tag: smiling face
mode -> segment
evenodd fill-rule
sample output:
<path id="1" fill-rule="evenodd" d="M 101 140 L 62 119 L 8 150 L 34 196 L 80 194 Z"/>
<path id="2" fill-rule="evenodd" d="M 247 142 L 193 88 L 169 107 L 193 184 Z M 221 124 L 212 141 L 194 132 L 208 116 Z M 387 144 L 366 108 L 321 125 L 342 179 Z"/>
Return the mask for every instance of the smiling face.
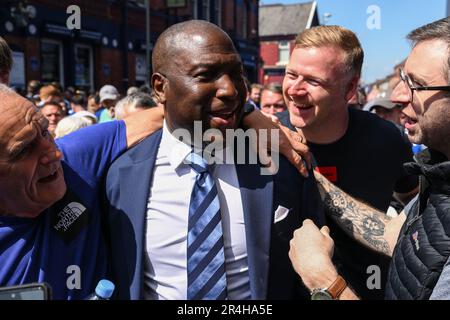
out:
<path id="1" fill-rule="evenodd" d="M 152 78 L 153 87 L 158 100 L 165 105 L 165 119 L 170 131 L 180 128 L 188 129 L 193 134 L 194 121 L 202 121 L 203 132 L 210 128 L 217 128 L 224 133 L 225 129 L 233 129 L 237 127 L 241 117 L 246 96 L 246 89 L 243 77 L 243 71 L 241 62 L 229 37 L 222 30 L 207 27 L 203 30 L 195 30 L 187 31 L 176 36 L 171 45 L 166 47 L 173 59 L 167 59 L 171 66 L 165 66 L 163 71 L 154 74 Z"/>
<path id="2" fill-rule="evenodd" d="M 48 130 L 48 121 L 37 109 L 32 103 L 14 93 L 0 93 L 2 104 L 0 108 L 0 120 L 2 124 L 0 131 L 0 214 L 24 217 L 36 217 L 44 210 L 63 197 L 66 187 L 60 162 L 61 154 L 57 149 L 52 137 Z"/>
<path id="3" fill-rule="evenodd" d="M 449 94 L 442 91 L 414 91 L 410 100 L 410 90 L 402 80 L 396 87 L 392 94 L 391 99 L 394 103 L 400 104 L 405 107 L 402 112 L 406 115 L 406 120 L 405 127 L 408 131 L 408 136 L 411 142 L 418 144 L 424 144 L 431 148 L 446 154 L 448 156 L 450 153 L 450 99 Z M 415 46 L 407 60 L 404 69 L 405 74 L 409 76 L 415 86 L 445 86 L 449 83 L 445 78 L 443 73 L 448 59 L 448 47 L 446 43 L 440 40 L 429 40 L 420 43 Z"/>
<path id="4" fill-rule="evenodd" d="M 345 72 L 345 66 L 344 61 L 345 55 L 342 49 L 334 46 L 316 47 L 306 47 L 296 46 L 291 55 L 286 70 L 286 74 L 283 83 L 283 93 L 284 99 L 289 111 L 291 123 L 296 127 L 303 129 L 305 133 L 314 131 L 323 130 L 326 126 L 335 122 L 336 116 L 345 112 L 347 103 L 355 91 L 350 85 L 352 78 L 352 72 Z"/>

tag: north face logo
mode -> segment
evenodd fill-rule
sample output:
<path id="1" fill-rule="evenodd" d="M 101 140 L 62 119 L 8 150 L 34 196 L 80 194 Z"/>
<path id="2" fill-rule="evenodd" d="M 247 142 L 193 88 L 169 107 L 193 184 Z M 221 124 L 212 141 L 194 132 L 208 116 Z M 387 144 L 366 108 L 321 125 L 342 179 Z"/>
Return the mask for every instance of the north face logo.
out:
<path id="1" fill-rule="evenodd" d="M 58 231 L 63 231 L 63 232 L 67 231 L 74 222 L 86 211 L 86 207 L 81 204 L 77 202 L 71 202 L 62 209 L 57 215 L 59 219 L 55 225 L 54 224 L 54 228 Z"/>

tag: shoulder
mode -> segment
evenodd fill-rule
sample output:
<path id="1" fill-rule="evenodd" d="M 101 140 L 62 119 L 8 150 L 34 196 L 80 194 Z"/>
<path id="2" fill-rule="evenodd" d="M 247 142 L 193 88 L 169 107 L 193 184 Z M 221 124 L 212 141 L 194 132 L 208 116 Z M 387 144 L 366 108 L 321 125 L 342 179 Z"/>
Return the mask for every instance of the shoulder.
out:
<path id="1" fill-rule="evenodd" d="M 388 133 L 393 134 L 400 136 L 401 132 L 394 124 L 388 121 L 381 118 L 375 114 L 365 111 L 353 109 L 349 109 L 350 121 L 353 121 L 364 124 L 366 126 L 370 129 L 374 130 L 382 130 Z"/>
<path id="2" fill-rule="evenodd" d="M 111 169 L 119 167 L 130 162 L 137 163 L 148 159 L 156 155 L 161 139 L 162 133 L 162 128 L 161 130 L 156 131 L 131 148 L 125 152 L 112 164 Z"/>
<path id="3" fill-rule="evenodd" d="M 372 138 L 376 137 L 383 142 L 384 145 L 394 145 L 405 144 L 404 134 L 403 134 L 401 129 L 394 124 L 381 118 L 374 114 L 369 112 L 360 110 L 350 109 L 349 111 L 351 126 L 352 126 L 358 129 L 357 131 L 366 138 Z"/>

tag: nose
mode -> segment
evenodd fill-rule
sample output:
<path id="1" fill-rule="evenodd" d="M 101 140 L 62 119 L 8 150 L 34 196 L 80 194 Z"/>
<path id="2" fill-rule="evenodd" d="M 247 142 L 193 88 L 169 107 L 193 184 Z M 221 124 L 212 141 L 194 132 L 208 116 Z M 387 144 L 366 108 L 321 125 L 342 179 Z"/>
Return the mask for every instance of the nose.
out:
<path id="1" fill-rule="evenodd" d="M 391 95 L 390 100 L 394 103 L 400 104 L 404 106 L 408 105 L 411 101 L 410 93 L 409 89 L 404 81 L 400 81 L 395 87 Z"/>
<path id="2" fill-rule="evenodd" d="M 236 98 L 238 94 L 237 86 L 236 84 L 230 76 L 229 74 L 224 74 L 217 80 L 218 84 L 217 96 L 221 98 L 225 98 L 232 99 Z"/>
<path id="3" fill-rule="evenodd" d="M 305 82 L 304 82 L 302 77 L 298 77 L 295 81 L 291 82 L 291 84 L 287 91 L 288 95 L 293 96 L 303 96 L 307 95 L 307 91 L 305 87 Z"/>

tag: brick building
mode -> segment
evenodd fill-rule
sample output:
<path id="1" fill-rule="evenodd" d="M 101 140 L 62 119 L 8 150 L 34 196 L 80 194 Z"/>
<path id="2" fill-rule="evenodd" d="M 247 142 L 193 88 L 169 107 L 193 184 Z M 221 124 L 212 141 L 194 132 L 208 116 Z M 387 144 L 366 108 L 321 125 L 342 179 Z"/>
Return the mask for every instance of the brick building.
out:
<path id="1" fill-rule="evenodd" d="M 287 5 L 276 4 L 260 6 L 259 17 L 259 26 L 260 52 L 263 66 L 260 70 L 258 79 L 259 83 L 264 84 L 275 82 L 282 82 L 284 75 L 286 65 L 294 46 L 296 36 L 302 31 L 313 26 L 319 25 L 319 21 L 317 11 L 317 3 L 315 2 Z"/>
<path id="2" fill-rule="evenodd" d="M 15 62 L 11 78 L 12 85 L 23 86 L 30 80 L 38 79 L 44 82 L 58 81 L 66 87 L 70 85 L 90 89 L 98 89 L 106 83 L 114 84 L 123 93 L 130 85 L 140 85 L 146 82 L 146 12 L 144 0 L 26 0 L 2 0 L 0 8 L 0 35 L 4 37 L 13 50 Z M 208 20 L 220 26 L 229 33 L 241 55 L 248 76 L 252 81 L 256 80 L 258 73 L 259 46 L 258 31 L 258 0 L 150 0 L 151 49 L 162 30 L 175 23 L 191 19 L 201 19 Z M 70 18 L 75 11 L 67 8 L 75 3 L 80 8 L 81 28 L 70 30 L 66 22 L 74 22 Z"/>

